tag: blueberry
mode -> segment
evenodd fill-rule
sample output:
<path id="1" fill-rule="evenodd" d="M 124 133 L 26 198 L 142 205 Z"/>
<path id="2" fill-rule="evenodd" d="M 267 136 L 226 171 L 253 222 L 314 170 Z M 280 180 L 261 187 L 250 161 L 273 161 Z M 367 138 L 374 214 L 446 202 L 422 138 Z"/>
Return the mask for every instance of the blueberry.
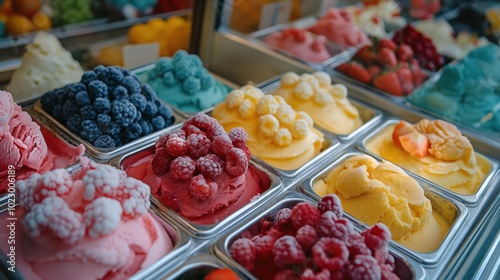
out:
<path id="1" fill-rule="evenodd" d="M 134 94 L 135 93 L 140 93 L 141 91 L 141 84 L 134 79 L 133 76 L 129 76 L 124 78 L 123 79 L 121 84 L 127 89 L 127 90 L 130 95 Z"/>
<path id="2" fill-rule="evenodd" d="M 85 120 L 81 122 L 82 129 L 80 133 L 80 136 L 86 140 L 92 143 L 100 136 L 102 135 L 102 132 L 96 122 L 95 122 L 91 120 Z"/>
<path id="3" fill-rule="evenodd" d="M 89 96 L 92 101 L 96 99 L 97 98 L 108 98 L 108 87 L 104 82 L 97 80 L 90 82 L 88 86 L 88 92 Z"/>
<path id="4" fill-rule="evenodd" d="M 129 126 L 125 128 L 123 133 L 124 139 L 125 140 L 128 142 L 132 141 L 139 138 L 141 136 L 142 132 L 142 128 L 140 124 L 136 122 L 134 122 L 129 125 Z"/>
<path id="5" fill-rule="evenodd" d="M 142 119 L 137 122 L 141 125 L 142 131 L 142 136 L 147 135 L 153 132 L 153 128 L 152 124 L 149 121 Z"/>
<path id="6" fill-rule="evenodd" d="M 148 101 L 151 101 L 156 99 L 156 94 L 153 89 L 149 85 L 145 84 L 143 84 L 141 90 L 142 88 L 141 92 Z"/>
<path id="7" fill-rule="evenodd" d="M 147 99 L 142 94 L 138 93 L 133 93 L 128 99 L 137 109 L 138 111 L 143 112 L 146 107 Z"/>
<path id="8" fill-rule="evenodd" d="M 99 113 L 103 113 L 107 114 L 110 110 L 111 104 L 109 100 L 105 98 L 96 98 L 93 104 L 93 106 L 96 112 Z"/>
<path id="9" fill-rule="evenodd" d="M 71 131 L 75 133 L 79 133 L 81 130 L 81 124 L 82 120 L 80 116 L 81 115 L 76 114 L 71 116 L 66 120 L 66 125 L 70 130 Z"/>
<path id="10" fill-rule="evenodd" d="M 63 117 L 66 121 L 70 116 L 77 114 L 79 114 L 78 107 L 76 104 L 76 102 L 71 100 L 67 100 L 64 104 L 63 109 Z"/>
<path id="11" fill-rule="evenodd" d="M 97 116 L 97 114 L 94 109 L 91 105 L 86 105 L 82 107 L 81 107 L 79 111 L 82 120 L 96 120 Z"/>
<path id="12" fill-rule="evenodd" d="M 77 105 L 81 107 L 82 106 L 86 105 L 90 105 L 90 99 L 87 92 L 85 91 L 81 91 L 76 95 L 75 100 Z"/>
<path id="13" fill-rule="evenodd" d="M 99 148 L 114 148 L 115 146 L 115 142 L 113 138 L 112 138 L 108 135 L 101 135 L 94 141 L 93 145 Z"/>
<path id="14" fill-rule="evenodd" d="M 150 101 L 146 103 L 146 107 L 142 114 L 144 118 L 151 119 L 156 116 L 158 112 L 158 110 L 157 106 L 154 104 L 155 103 Z"/>
<path id="15" fill-rule="evenodd" d="M 136 108 L 132 103 L 125 99 L 120 99 L 122 100 L 114 100 L 111 105 L 111 110 L 112 116 L 117 124 L 123 127 L 127 127 L 129 125 L 133 122 L 135 118 L 137 113 L 137 109 Z"/>
<path id="16" fill-rule="evenodd" d="M 128 93 L 127 89 L 123 86 L 118 86 L 116 87 L 115 87 L 112 93 L 114 100 L 127 99 L 128 97 Z"/>
<path id="17" fill-rule="evenodd" d="M 161 116 L 157 116 L 153 118 L 151 122 L 154 130 L 156 131 L 164 128 L 165 126 L 165 121 L 163 117 Z"/>
<path id="18" fill-rule="evenodd" d="M 80 82 L 88 86 L 88 84 L 92 81 L 97 80 L 97 76 L 95 72 L 93 71 L 86 71 L 82 76 L 82 77 Z"/>

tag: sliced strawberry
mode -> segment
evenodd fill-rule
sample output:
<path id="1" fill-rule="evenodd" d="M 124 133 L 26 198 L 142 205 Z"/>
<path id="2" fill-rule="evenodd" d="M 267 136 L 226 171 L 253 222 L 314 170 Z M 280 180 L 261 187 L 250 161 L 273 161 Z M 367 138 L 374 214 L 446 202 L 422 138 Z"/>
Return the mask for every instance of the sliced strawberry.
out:
<path id="1" fill-rule="evenodd" d="M 336 70 L 342 73 L 346 74 L 348 70 L 350 67 L 350 62 L 349 62 L 342 64 L 338 66 L 337 66 Z"/>
<path id="2" fill-rule="evenodd" d="M 220 268 L 222 269 L 217 269 L 208 274 L 204 277 L 204 280 L 238 280 L 240 279 L 237 274 L 230 269 L 226 268 Z"/>
<path id="3" fill-rule="evenodd" d="M 396 56 L 399 62 L 406 61 L 410 61 L 413 57 L 413 51 L 411 47 L 405 44 L 399 45 L 396 51 Z"/>
<path id="4" fill-rule="evenodd" d="M 395 72 L 387 72 L 380 74 L 373 79 L 373 85 L 377 88 L 396 96 L 402 96 L 402 88 L 398 76 Z"/>
<path id="5" fill-rule="evenodd" d="M 398 76 L 401 84 L 403 95 L 407 95 L 413 91 L 414 87 L 413 76 L 411 71 L 408 67 L 402 66 L 395 72 L 399 75 Z"/>
<path id="6" fill-rule="evenodd" d="M 403 120 L 401 120 L 394 128 L 394 130 L 392 136 L 393 141 L 398 145 L 401 145 L 399 138 L 400 137 L 404 135 L 408 134 L 416 130 L 415 129 L 410 123 L 409 123 Z"/>
<path id="7" fill-rule="evenodd" d="M 387 48 L 393 51 L 395 51 L 397 47 L 397 45 L 392 41 L 388 39 L 384 38 L 382 39 L 380 39 L 380 40 L 376 46 L 377 50 L 379 50 L 383 48 Z"/>
<path id="8" fill-rule="evenodd" d="M 356 62 L 351 62 L 350 66 L 347 71 L 347 75 L 357 80 L 365 83 L 369 83 L 371 80 L 371 76 L 369 72 L 360 64 Z"/>
<path id="9" fill-rule="evenodd" d="M 430 144 L 428 138 L 424 135 L 416 131 L 412 132 L 399 137 L 402 148 L 412 155 L 419 157 L 423 157 L 427 155 Z"/>
<path id="10" fill-rule="evenodd" d="M 378 61 L 381 66 L 397 67 L 397 59 L 395 54 L 394 51 L 388 48 L 382 48 L 378 50 Z"/>
<path id="11" fill-rule="evenodd" d="M 376 65 L 371 65 L 371 66 L 367 68 L 367 70 L 370 74 L 372 78 L 379 74 L 382 71 L 380 67 Z"/>

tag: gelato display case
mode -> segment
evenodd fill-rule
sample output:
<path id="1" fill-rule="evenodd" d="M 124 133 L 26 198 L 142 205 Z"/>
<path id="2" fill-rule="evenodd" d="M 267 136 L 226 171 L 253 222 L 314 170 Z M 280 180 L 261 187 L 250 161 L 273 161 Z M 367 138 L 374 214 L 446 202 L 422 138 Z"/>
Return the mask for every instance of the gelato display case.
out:
<path id="1" fill-rule="evenodd" d="M 0 230 L 0 279 L 43 279 L 59 273 L 65 277 L 77 271 L 82 279 L 327 279 L 498 279 L 500 184 L 500 76 L 495 69 L 500 63 L 500 5 L 494 1 L 345 0 L 285 0 L 107 1 L 33 1 L 32 7 L 19 0 L 0 0 L 0 57 L 0 220 L 14 226 Z"/>

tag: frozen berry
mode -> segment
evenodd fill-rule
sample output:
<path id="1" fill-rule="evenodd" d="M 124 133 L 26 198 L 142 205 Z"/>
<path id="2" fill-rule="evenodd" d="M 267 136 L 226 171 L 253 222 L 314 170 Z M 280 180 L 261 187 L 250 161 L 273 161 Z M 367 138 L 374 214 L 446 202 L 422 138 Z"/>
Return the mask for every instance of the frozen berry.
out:
<path id="1" fill-rule="evenodd" d="M 240 148 L 246 155 L 248 160 L 252 159 L 251 158 L 251 151 L 248 147 L 245 146 Z"/>
<path id="2" fill-rule="evenodd" d="M 248 165 L 248 159 L 246 155 L 241 149 L 233 148 L 227 153 L 226 158 L 226 170 L 230 175 L 235 176 L 239 176 L 243 175 L 247 171 Z"/>
<path id="3" fill-rule="evenodd" d="M 362 237 L 358 232 L 354 231 L 348 236 L 348 237 L 346 241 L 346 245 L 349 251 L 349 257 L 351 260 L 357 255 L 372 255 L 372 253 L 370 249 L 366 246 Z"/>
<path id="4" fill-rule="evenodd" d="M 254 268 L 254 264 L 256 259 L 256 251 L 255 244 L 249 239 L 245 238 L 241 238 L 234 241 L 231 245 L 230 250 L 230 254 L 232 258 L 242 266 L 251 272 Z"/>
<path id="5" fill-rule="evenodd" d="M 316 226 L 320 218 L 320 212 L 316 207 L 309 203 L 305 202 L 301 202 L 296 205 L 292 210 L 291 217 L 293 225 L 296 229 L 298 229 L 307 224 L 307 225 Z"/>
<path id="6" fill-rule="evenodd" d="M 344 264 L 348 261 L 349 253 L 347 248 L 342 241 L 335 238 L 329 237 L 323 237 L 313 246 L 312 251 L 312 255 L 315 262 L 320 268 L 330 270 L 336 270 L 341 269 Z"/>
<path id="7" fill-rule="evenodd" d="M 292 210 L 288 208 L 284 208 L 280 210 L 279 211 L 276 215 L 275 221 L 275 225 L 277 229 L 283 232 L 289 232 L 293 230 L 293 225 L 291 217 L 292 211 Z"/>
<path id="8" fill-rule="evenodd" d="M 299 279 L 299 277 L 294 271 L 290 269 L 285 269 L 287 270 L 282 270 L 276 273 L 275 277 L 274 275 L 274 280 L 286 280 L 295 279 Z"/>
<path id="9" fill-rule="evenodd" d="M 211 151 L 215 154 L 221 157 L 225 157 L 228 152 L 233 148 L 233 143 L 232 145 L 231 140 L 227 135 L 223 134 L 215 137 L 213 139 L 211 147 Z"/>
<path id="10" fill-rule="evenodd" d="M 359 255 L 355 257 L 353 261 L 349 263 L 348 268 L 348 272 L 352 280 L 353 279 L 381 279 L 382 275 L 380 267 L 377 262 L 373 257 L 366 255 Z"/>
<path id="11" fill-rule="evenodd" d="M 255 245 L 256 249 L 257 258 L 261 261 L 268 258 L 272 256 L 272 254 L 273 246 L 276 240 L 274 237 L 268 235 L 260 236 L 256 235 L 258 236 L 255 236 L 251 239 Z"/>
<path id="12" fill-rule="evenodd" d="M 168 137 L 168 139 L 165 144 L 166 150 L 170 156 L 175 157 L 181 156 L 182 155 L 186 155 L 188 151 L 188 148 L 186 140 L 182 138 L 177 135 L 173 134 Z"/>
<path id="13" fill-rule="evenodd" d="M 198 158 L 205 155 L 209 152 L 211 146 L 211 142 L 206 136 L 199 134 L 192 134 L 188 136 L 187 135 L 186 145 L 187 143 L 188 151 L 189 155 L 190 155 L 194 158 Z"/>
<path id="14" fill-rule="evenodd" d="M 177 195 L 173 192 L 167 191 L 162 192 L 160 198 L 161 203 L 168 207 L 169 208 L 175 211 L 179 211 L 180 209 L 180 200 Z"/>
<path id="15" fill-rule="evenodd" d="M 182 129 L 185 131 L 186 135 L 197 134 L 201 134 L 206 136 L 206 133 L 197 127 L 189 124 L 190 125 L 184 125 Z"/>
<path id="16" fill-rule="evenodd" d="M 155 154 L 151 162 L 152 168 L 154 173 L 158 176 L 162 176 L 168 173 L 172 159 L 168 154 L 165 148 L 160 148 L 155 151 Z"/>
<path id="17" fill-rule="evenodd" d="M 195 126 L 206 132 L 213 129 L 218 124 L 216 120 L 203 113 L 197 113 L 190 121 L 190 123 Z"/>
<path id="18" fill-rule="evenodd" d="M 217 189 L 218 189 L 217 183 L 212 181 L 208 182 L 207 181 L 202 174 L 197 174 L 199 175 L 194 176 L 191 180 L 189 188 L 191 194 L 195 197 L 199 199 L 204 200 L 212 198 L 217 193 Z"/>
<path id="19" fill-rule="evenodd" d="M 295 237 L 286 235 L 276 240 L 273 249 L 275 266 L 280 267 L 285 267 L 289 265 L 301 264 L 305 257 L 305 253 L 298 242 Z"/>
<path id="20" fill-rule="evenodd" d="M 337 216 L 331 211 L 327 211 L 322 214 L 321 215 L 319 220 L 317 224 L 317 228 L 318 232 L 321 236 L 332 237 L 333 233 L 334 234 L 336 229 L 335 224 L 336 219 L 337 221 Z"/>
<path id="21" fill-rule="evenodd" d="M 220 175 L 222 174 L 224 162 L 217 155 L 213 154 L 208 154 L 206 155 L 201 157 L 197 159 L 196 164 L 197 170 L 202 174 L 208 178 L 215 178 Z"/>
<path id="22" fill-rule="evenodd" d="M 391 234 L 389 230 L 385 225 L 381 223 L 378 223 L 372 226 L 362 233 L 363 237 L 364 237 L 365 243 L 372 251 L 375 251 L 385 246 L 387 246 L 388 243 L 391 238 Z"/>
<path id="23" fill-rule="evenodd" d="M 246 147 L 246 142 L 248 139 L 248 135 L 246 131 L 242 128 L 240 127 L 236 127 L 238 128 L 234 128 L 229 131 L 228 135 L 234 146 L 234 147 L 239 148 Z"/>
<path id="24" fill-rule="evenodd" d="M 295 236 L 297 240 L 301 245 L 304 250 L 310 250 L 314 244 L 315 244 L 318 239 L 318 235 L 314 227 L 313 227 L 309 225 L 304 225 L 304 226 L 300 228 L 297 232 Z"/>
<path id="25" fill-rule="evenodd" d="M 323 213 L 327 211 L 331 211 L 335 214 L 337 218 L 341 218 L 343 214 L 342 206 L 341 203 L 340 199 L 335 195 L 329 194 L 321 198 L 320 202 L 318 204 L 318 208 L 321 213 Z"/>
<path id="26" fill-rule="evenodd" d="M 192 176 L 195 170 L 195 161 L 188 156 L 181 156 L 176 158 L 171 162 L 170 167 L 170 173 L 172 177 L 173 178 L 179 180 L 189 180 Z"/>
<path id="27" fill-rule="evenodd" d="M 305 269 L 300 276 L 300 280 L 330 280 L 331 275 L 330 271 L 326 269 L 322 269 L 320 272 L 316 273 L 310 268 Z"/>

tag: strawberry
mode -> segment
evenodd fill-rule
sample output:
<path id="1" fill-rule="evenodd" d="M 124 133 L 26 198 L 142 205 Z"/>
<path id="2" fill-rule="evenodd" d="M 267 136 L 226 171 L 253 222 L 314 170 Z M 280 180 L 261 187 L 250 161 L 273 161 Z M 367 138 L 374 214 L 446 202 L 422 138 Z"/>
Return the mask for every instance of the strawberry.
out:
<path id="1" fill-rule="evenodd" d="M 416 130 L 415 129 L 410 123 L 409 123 L 403 120 L 401 120 L 394 128 L 394 130 L 392 136 L 393 141 L 398 145 L 401 145 L 399 138 L 400 137 L 404 135 L 408 134 Z"/>
<path id="2" fill-rule="evenodd" d="M 408 95 L 414 88 L 413 76 L 411 70 L 407 67 L 401 66 L 396 72 L 399 78 L 399 80 L 401 84 L 403 95 Z"/>
<path id="3" fill-rule="evenodd" d="M 350 61 L 350 66 L 347 71 L 347 75 L 357 80 L 365 83 L 369 83 L 371 80 L 371 76 L 369 72 L 364 68 L 364 66 L 356 62 L 352 61 L 351 63 Z"/>
<path id="4" fill-rule="evenodd" d="M 400 61 L 411 61 L 409 60 L 413 58 L 413 51 L 411 47 L 405 44 L 403 44 L 399 46 L 398 47 L 396 50 L 396 56 L 399 62 Z"/>
<path id="5" fill-rule="evenodd" d="M 358 60 L 363 63 L 363 64 L 368 65 L 372 63 L 376 60 L 376 54 L 371 50 L 371 46 L 364 46 L 358 50 L 354 56 L 354 58 Z"/>
<path id="6" fill-rule="evenodd" d="M 378 50 L 378 61 L 381 66 L 386 66 L 386 65 L 390 67 L 396 67 L 397 65 L 397 60 L 394 51 L 388 48 L 382 48 Z"/>
<path id="7" fill-rule="evenodd" d="M 412 64 L 410 66 L 410 72 L 411 70 L 414 86 L 415 87 L 417 87 L 421 85 L 426 78 L 427 77 L 424 71 L 422 71 L 417 60 L 413 59 Z"/>
<path id="8" fill-rule="evenodd" d="M 370 74 L 372 78 L 377 75 L 381 72 L 381 68 L 379 66 L 375 65 L 371 65 L 371 66 L 367 68 L 367 70 Z"/>
<path id="9" fill-rule="evenodd" d="M 235 272 L 227 268 L 220 268 L 222 269 L 217 269 L 208 274 L 204 277 L 204 280 L 238 280 L 240 279 Z"/>
<path id="10" fill-rule="evenodd" d="M 350 68 L 350 62 L 342 64 L 338 66 L 337 66 L 336 70 L 342 73 L 346 74 L 348 69 Z"/>
<path id="11" fill-rule="evenodd" d="M 430 145 L 429 140 L 426 136 L 416 131 L 412 132 L 399 137 L 400 142 L 403 149 L 412 155 L 419 157 L 423 157 L 428 154 L 428 150 Z"/>
<path id="12" fill-rule="evenodd" d="M 383 48 L 387 48 L 393 51 L 395 51 L 397 47 L 397 45 L 392 41 L 388 39 L 384 38 L 381 38 L 376 46 L 377 50 L 379 50 Z"/>
<path id="13" fill-rule="evenodd" d="M 377 88 L 396 96 L 402 96 L 402 90 L 400 82 L 398 76 L 395 72 L 384 72 L 376 76 L 373 80 L 373 85 Z"/>

